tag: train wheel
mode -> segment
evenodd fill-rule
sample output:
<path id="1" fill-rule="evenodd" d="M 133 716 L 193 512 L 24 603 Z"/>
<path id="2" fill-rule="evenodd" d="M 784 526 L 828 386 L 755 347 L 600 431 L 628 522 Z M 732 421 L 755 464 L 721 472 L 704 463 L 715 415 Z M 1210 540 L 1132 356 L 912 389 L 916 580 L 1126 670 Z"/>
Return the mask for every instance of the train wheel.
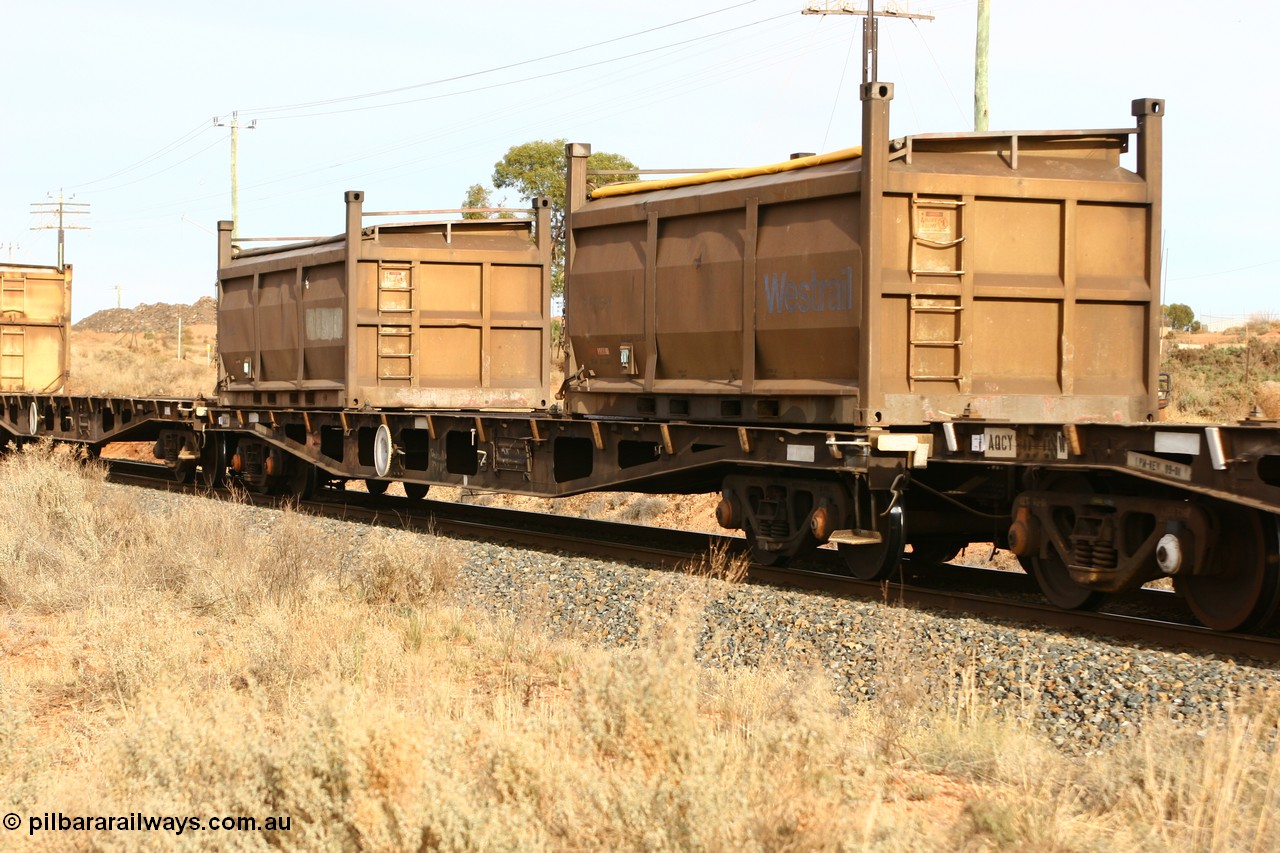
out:
<path id="1" fill-rule="evenodd" d="M 1213 557 L 1221 572 L 1210 575 L 1175 576 L 1175 586 L 1197 618 L 1209 628 L 1220 631 L 1249 630 L 1265 624 L 1275 613 L 1280 602 L 1280 517 L 1245 507 L 1219 504 L 1216 514 L 1221 526 Z"/>
<path id="2" fill-rule="evenodd" d="M 888 579 L 899 566 L 905 548 L 905 513 L 900 505 L 894 505 L 883 518 L 882 539 L 878 544 L 855 545 L 839 544 L 838 551 L 843 561 L 847 574 L 857 579 L 870 581 Z"/>
<path id="3" fill-rule="evenodd" d="M 317 470 L 315 466 L 301 459 L 291 458 L 289 462 L 289 470 L 286 481 L 285 486 L 289 494 L 300 500 L 306 500 L 312 497 L 316 488 L 317 478 Z"/>
<path id="4" fill-rule="evenodd" d="M 1074 582 L 1065 562 L 1054 546 L 1049 544 L 1047 557 L 1019 557 L 1019 561 L 1025 570 L 1033 577 L 1041 591 L 1050 604 L 1064 610 L 1095 610 L 1103 601 L 1105 594 Z M 1093 484 L 1085 476 L 1078 474 L 1063 474 L 1048 477 L 1039 485 L 1039 489 L 1091 494 L 1095 491 Z M 1054 522 L 1062 539 L 1068 542 L 1076 521 L 1074 512 L 1067 512 L 1054 518 Z"/>
<path id="5" fill-rule="evenodd" d="M 1065 563 L 1050 545 L 1051 555 L 1047 557 L 1018 558 L 1026 572 L 1032 575 L 1042 593 L 1050 604 L 1064 610 L 1091 610 L 1099 606 L 1104 598 L 1104 594 L 1079 584 L 1073 580 Z"/>
<path id="6" fill-rule="evenodd" d="M 199 480 L 200 485 L 210 489 L 219 487 L 223 482 L 227 465 L 226 446 L 225 439 L 218 435 L 211 435 L 205 434 L 205 445 L 201 450 Z"/>
<path id="7" fill-rule="evenodd" d="M 418 500 L 424 499 L 430 488 L 429 484 L 423 484 L 404 482 L 403 487 L 406 496 L 411 499 Z"/>
<path id="8" fill-rule="evenodd" d="M 367 492 L 372 495 L 384 495 L 389 486 L 389 481 L 373 479 L 366 479 L 365 482 Z"/>
<path id="9" fill-rule="evenodd" d="M 185 484 L 190 484 L 195 482 L 196 472 L 196 460 L 192 459 L 179 459 L 172 470 L 172 475 L 175 481 Z"/>

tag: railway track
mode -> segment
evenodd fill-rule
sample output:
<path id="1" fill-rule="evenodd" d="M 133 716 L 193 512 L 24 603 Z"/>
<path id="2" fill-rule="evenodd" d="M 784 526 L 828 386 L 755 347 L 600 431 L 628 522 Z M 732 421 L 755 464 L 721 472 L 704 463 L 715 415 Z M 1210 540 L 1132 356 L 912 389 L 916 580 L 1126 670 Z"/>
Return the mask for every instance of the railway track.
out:
<path id="1" fill-rule="evenodd" d="M 846 597 L 885 601 L 908 606 L 1108 638 L 1117 641 L 1280 663 L 1280 638 L 1214 631 L 1177 618 L 1185 609 L 1173 593 L 1145 589 L 1116 599 L 1105 612 L 1063 610 L 1037 601 L 1034 583 L 1024 574 L 952 565 L 945 568 L 912 565 L 908 556 L 894 581 L 871 582 L 840 576 L 841 558 L 836 552 L 822 550 L 791 569 L 751 564 L 747 580 Z M 716 548 L 731 558 L 747 552 L 746 541 L 740 538 L 458 503 L 322 490 L 307 501 L 236 491 L 239 498 L 259 506 L 296 505 L 299 510 L 319 516 L 655 566 L 670 569 L 681 568 Z M 226 498 L 233 494 L 228 489 L 211 490 L 175 482 L 164 465 L 108 460 L 111 480 L 120 484 Z"/>

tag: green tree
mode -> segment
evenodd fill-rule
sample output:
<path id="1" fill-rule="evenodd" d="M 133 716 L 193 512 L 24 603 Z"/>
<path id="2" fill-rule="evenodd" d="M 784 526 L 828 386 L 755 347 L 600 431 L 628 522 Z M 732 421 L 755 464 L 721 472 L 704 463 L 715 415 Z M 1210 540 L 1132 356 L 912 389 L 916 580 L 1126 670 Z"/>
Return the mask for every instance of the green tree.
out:
<path id="1" fill-rule="evenodd" d="M 501 200 L 494 201 L 491 190 L 479 184 L 474 184 L 468 190 L 462 206 L 465 212 L 461 215 L 463 219 L 512 219 L 516 215 L 512 212 L 505 210 L 496 212 L 482 210 L 486 208 L 501 208 L 505 202 Z"/>
<path id="2" fill-rule="evenodd" d="M 462 205 L 468 212 L 463 213 L 463 219 L 488 219 L 491 215 L 474 209 L 493 207 L 491 191 L 480 184 L 473 184 L 468 190 Z"/>
<path id="3" fill-rule="evenodd" d="M 1187 304 L 1175 303 L 1168 305 L 1162 305 L 1162 312 L 1165 320 L 1174 331 L 1193 331 L 1199 328 L 1199 324 L 1195 320 L 1195 313 Z"/>
<path id="4" fill-rule="evenodd" d="M 564 257 L 566 240 L 565 223 L 567 161 L 565 153 L 566 139 L 532 141 L 511 147 L 500 161 L 495 164 L 492 182 L 496 189 L 514 188 L 523 200 L 531 204 L 534 198 L 547 197 L 551 203 L 552 257 L 552 293 L 563 293 Z M 606 152 L 595 152 L 588 158 L 588 169 L 634 171 L 637 167 L 624 156 Z M 595 185 L 636 179 L 637 175 L 633 172 L 628 174 L 600 176 L 594 181 Z M 477 183 L 468 191 L 468 199 L 490 198 L 490 193 Z M 467 203 L 467 207 L 486 206 Z"/>

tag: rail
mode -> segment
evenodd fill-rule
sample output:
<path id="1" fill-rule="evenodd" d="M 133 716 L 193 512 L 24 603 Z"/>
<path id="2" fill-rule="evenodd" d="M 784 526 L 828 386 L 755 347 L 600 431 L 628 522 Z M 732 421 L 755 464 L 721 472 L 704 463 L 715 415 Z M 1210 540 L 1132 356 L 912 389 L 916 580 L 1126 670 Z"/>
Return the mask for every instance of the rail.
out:
<path id="1" fill-rule="evenodd" d="M 820 551 L 800 566 L 784 569 L 751 565 L 748 581 L 1009 622 L 1035 630 L 1048 629 L 1118 641 L 1280 663 L 1280 638 L 1218 632 L 1162 616 L 1139 616 L 1117 612 L 1066 611 L 1032 600 L 1034 586 L 1026 575 L 954 566 L 931 571 L 905 561 L 897 582 L 869 582 L 838 576 L 840 558 L 835 552 Z M 746 551 L 746 542 L 740 538 L 473 505 L 334 491 L 297 504 L 300 510 L 325 517 L 522 546 L 571 552 L 580 555 L 679 570 L 716 548 L 733 557 Z M 121 483 L 217 497 L 232 497 L 227 489 L 212 491 L 174 482 L 162 466 L 111 461 L 111 480 Z M 1143 610 L 1167 610 L 1176 600 L 1172 594 L 1145 590 L 1120 598 L 1121 606 L 1138 602 Z M 233 495 L 259 506 L 282 506 L 294 499 L 237 492 Z M 956 583 L 972 585 L 976 580 L 989 590 L 984 594 L 951 589 Z"/>

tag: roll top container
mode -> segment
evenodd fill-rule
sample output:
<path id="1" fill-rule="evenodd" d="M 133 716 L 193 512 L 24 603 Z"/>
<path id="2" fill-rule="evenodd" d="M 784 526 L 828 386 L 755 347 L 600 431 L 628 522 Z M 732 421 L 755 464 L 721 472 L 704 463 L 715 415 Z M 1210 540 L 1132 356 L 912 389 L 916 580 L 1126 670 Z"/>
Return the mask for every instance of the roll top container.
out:
<path id="1" fill-rule="evenodd" d="M 544 198 L 513 218 L 461 218 L 462 211 L 363 211 L 364 192 L 346 192 L 345 230 L 336 236 L 243 251 L 233 238 L 231 222 L 219 222 L 218 284 L 219 402 L 230 406 L 420 409 L 542 409 L 548 404 L 550 367 L 550 249 L 549 204 Z M 366 219 L 408 216 L 434 218 L 366 225 Z"/>
<path id="2" fill-rule="evenodd" d="M 566 408 L 576 414 L 738 422 L 889 426 L 972 418 L 1026 423 L 1143 422 L 1156 418 L 1161 220 L 1161 100 L 1143 99 L 1131 104 L 1137 127 L 1089 130 L 931 134 L 889 138 L 890 83 L 868 83 L 862 91 L 862 146 L 831 155 L 809 156 L 774 166 L 588 190 L 587 144 L 568 145 L 569 230 L 565 319 L 572 353 Z M 1137 150 L 1132 169 L 1121 163 L 1131 145 Z"/>

